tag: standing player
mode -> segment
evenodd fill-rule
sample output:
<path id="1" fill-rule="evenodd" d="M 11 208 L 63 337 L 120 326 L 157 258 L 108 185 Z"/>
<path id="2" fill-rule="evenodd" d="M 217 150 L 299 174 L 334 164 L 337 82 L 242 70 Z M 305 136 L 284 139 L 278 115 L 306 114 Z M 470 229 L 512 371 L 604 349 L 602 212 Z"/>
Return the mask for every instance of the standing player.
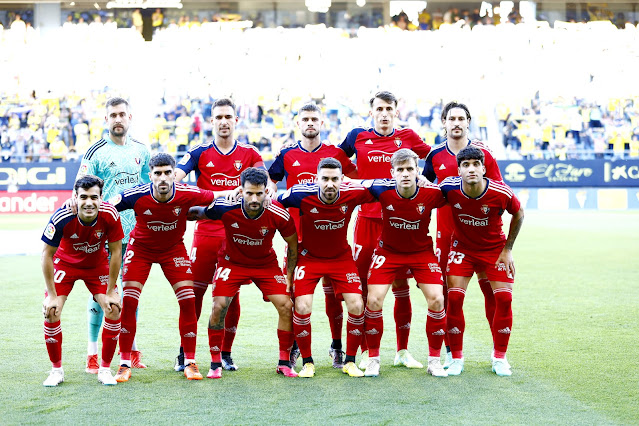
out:
<path id="1" fill-rule="evenodd" d="M 212 360 L 208 378 L 217 379 L 222 377 L 221 347 L 224 330 L 224 319 L 229 306 L 241 285 L 251 281 L 257 285 L 264 297 L 273 303 L 279 314 L 277 332 L 279 343 L 279 362 L 275 371 L 288 377 L 298 376 L 290 364 L 290 351 L 293 345 L 292 304 L 289 293 L 297 258 L 297 237 L 294 224 L 288 212 L 277 203 L 265 207 L 266 191 L 269 179 L 266 170 L 250 168 L 241 173 L 242 198 L 234 203 L 220 199 L 207 208 L 193 208 L 190 215 L 197 219 L 207 218 L 222 221 L 226 234 L 226 239 L 215 276 L 214 302 L 209 322 L 209 344 Z M 271 242 L 277 230 L 288 244 L 287 257 L 287 276 L 282 275 Z"/>
<path id="2" fill-rule="evenodd" d="M 125 256 L 123 275 L 122 331 L 120 337 L 121 365 L 116 377 L 117 382 L 129 381 L 131 374 L 131 348 L 137 329 L 135 314 L 141 292 L 153 263 L 159 263 L 178 300 L 180 310 L 179 319 L 179 330 L 185 355 L 186 367 L 183 374 L 190 380 L 198 380 L 203 379 L 195 362 L 197 328 L 191 267 L 183 241 L 183 236 L 186 229 L 186 216 L 190 207 L 210 203 L 214 200 L 216 193 L 185 184 L 174 183 L 175 171 L 175 161 L 172 156 L 162 153 L 154 156 L 149 162 L 151 183 L 134 187 L 115 197 L 113 204 L 120 211 L 131 209 L 135 212 L 137 219 Z"/>
<path id="3" fill-rule="evenodd" d="M 360 377 L 364 375 L 355 364 L 355 357 L 361 342 L 364 321 L 361 283 L 347 238 L 347 232 L 352 213 L 357 205 L 376 201 L 364 186 L 343 184 L 342 164 L 333 157 L 320 160 L 317 171 L 317 184 L 297 184 L 277 199 L 286 207 L 293 207 L 299 209 L 301 218 L 300 230 L 304 236 L 300 244 L 294 285 L 295 307 L 293 318 L 293 327 L 303 358 L 303 369 L 299 372 L 299 377 L 314 377 L 315 369 L 311 351 L 311 317 L 313 297 L 316 285 L 321 278 L 328 278 L 333 293 L 345 301 L 348 310 L 346 358 L 343 372 L 353 377 Z"/>
<path id="4" fill-rule="evenodd" d="M 398 116 L 397 100 L 392 93 L 383 91 L 376 94 L 370 100 L 371 114 L 375 126 L 369 129 L 357 128 L 351 131 L 339 146 L 350 157 L 356 154 L 358 177 L 364 179 L 390 178 L 390 159 L 393 153 L 402 148 L 412 149 L 422 159 L 431 150 L 412 129 L 395 129 L 395 120 Z M 380 203 L 362 205 L 355 222 L 354 249 L 354 256 L 363 285 L 366 290 L 368 269 L 382 228 Z M 407 277 L 407 273 L 399 273 L 397 279 L 393 284 L 393 292 L 396 298 L 394 311 L 397 339 L 397 352 L 394 364 L 414 368 L 423 368 L 422 364 L 415 360 L 407 350 L 412 314 Z M 367 355 L 363 353 L 359 368 L 365 368 L 367 363 Z M 366 339 L 362 339 L 362 350 L 364 351 Z"/>
<path id="5" fill-rule="evenodd" d="M 490 282 L 495 299 L 495 311 L 491 329 L 494 343 L 494 356 L 492 362 L 492 371 L 501 376 L 510 376 L 512 372 L 505 357 L 512 326 L 512 293 L 515 271 L 512 255 L 512 248 L 523 222 L 524 212 L 517 198 L 505 183 L 485 178 L 484 154 L 482 150 L 472 145 L 461 150 L 457 156 L 459 177 L 446 178 L 440 185 L 445 197 L 452 208 L 454 228 L 447 269 L 448 293 L 448 311 L 447 328 L 453 360 L 448 369 L 448 375 L 460 375 L 464 368 L 463 347 L 463 337 L 465 326 L 463 311 L 463 303 L 466 289 L 473 273 L 485 272 Z M 508 237 L 502 231 L 502 213 L 507 210 L 512 216 Z"/>
<path id="6" fill-rule="evenodd" d="M 423 175 L 430 181 L 440 183 L 446 178 L 457 176 L 458 170 L 456 154 L 462 149 L 468 146 L 474 146 L 483 151 L 485 157 L 486 177 L 501 181 L 502 177 L 498 165 L 491 152 L 486 145 L 478 141 L 469 141 L 468 134 L 471 118 L 468 107 L 464 104 L 450 101 L 443 109 L 441 115 L 441 120 L 446 133 L 446 140 L 432 149 L 426 157 Z M 446 270 L 451 239 L 454 226 L 450 204 L 437 210 L 437 223 L 436 252 L 442 272 Z M 495 301 L 490 283 L 483 272 L 478 275 L 479 285 L 484 295 L 486 316 L 491 328 L 495 309 Z M 447 357 L 445 368 L 452 362 L 452 356 L 447 343 Z M 447 299 L 447 291 L 444 298 Z"/>
<path id="7" fill-rule="evenodd" d="M 343 150 L 331 145 L 322 143 L 320 137 L 320 131 L 323 124 L 320 108 L 312 102 L 301 107 L 297 116 L 297 124 L 301 132 L 301 139 L 296 145 L 283 149 L 273 162 L 268 171 L 272 182 L 278 182 L 286 179 L 287 190 L 297 184 L 314 183 L 317 176 L 318 165 L 322 159 L 331 157 L 338 160 L 345 174 L 354 178 L 356 174 L 356 167 L 345 154 Z M 342 368 L 344 364 L 344 354 L 341 340 L 343 324 L 343 312 L 341 302 L 335 295 L 333 285 L 324 276 L 323 283 L 323 289 L 325 296 L 325 307 L 331 330 L 332 342 L 329 353 L 333 361 L 333 368 Z M 296 225 L 298 236 L 298 242 L 303 240 L 298 209 L 290 209 L 289 211 Z M 273 183 L 272 188 L 276 194 L 276 187 Z"/>
<path id="8" fill-rule="evenodd" d="M 129 136 L 128 132 L 132 118 L 128 102 L 124 98 L 115 97 L 106 101 L 106 115 L 105 119 L 109 130 L 109 134 L 89 148 L 83 157 L 76 180 L 87 174 L 94 175 L 104 180 L 104 199 L 110 199 L 125 190 L 141 183 L 148 183 L 149 162 L 150 154 L 146 146 Z M 90 297 L 87 308 L 88 330 L 87 361 L 86 372 L 94 374 L 98 373 L 98 348 L 97 341 L 103 315 L 101 307 L 94 299 Z M 133 211 L 126 211 L 121 213 L 121 220 L 124 233 L 122 255 L 126 250 L 129 236 L 135 225 L 135 216 Z M 141 355 L 134 340 L 132 356 L 132 367 L 137 368 L 143 368 L 147 367 L 141 362 Z"/>
<path id="9" fill-rule="evenodd" d="M 375 180 L 369 188 L 370 192 L 379 200 L 382 208 L 382 232 L 373 256 L 368 277 L 368 297 L 365 315 L 365 331 L 369 348 L 370 361 L 364 374 L 368 377 L 379 376 L 380 364 L 379 352 L 383 328 L 382 310 L 384 299 L 393 281 L 398 273 L 410 269 L 427 301 L 428 309 L 426 324 L 426 332 L 429 346 L 428 373 L 440 377 L 448 376 L 440 363 L 440 353 L 446 326 L 446 314 L 444 304 L 442 273 L 433 250 L 432 238 L 428 235 L 431 211 L 444 205 L 445 201 L 441 191 L 436 185 L 428 184 L 423 187 L 417 187 L 418 165 L 418 155 L 407 149 L 399 149 L 391 158 L 393 180 Z"/>
<path id="10" fill-rule="evenodd" d="M 231 190 L 240 186 L 240 173 L 250 167 L 264 168 L 264 161 L 255 146 L 240 143 L 234 139 L 235 126 L 238 121 L 235 104 L 228 98 L 217 99 L 212 108 L 211 122 L 215 136 L 213 141 L 193 147 L 180 161 L 176 170 L 176 181 L 181 182 L 191 171 L 195 171 L 198 187 L 215 191 Z M 197 319 L 201 314 L 203 297 L 209 284 L 212 284 L 217 262 L 217 255 L 224 240 L 224 227 L 221 221 L 204 220 L 196 223 L 193 243 L 190 255 L 192 265 Z M 222 347 L 222 365 L 225 370 L 238 370 L 231 356 L 232 345 L 236 335 L 240 314 L 239 294 L 234 297 L 225 319 L 225 329 Z M 183 348 L 180 348 L 180 355 L 176 358 L 175 371 L 184 371 L 184 357 Z"/>
<path id="11" fill-rule="evenodd" d="M 119 215 L 115 207 L 102 202 L 103 181 L 95 176 L 84 176 L 76 181 L 74 187 L 78 211 L 76 215 L 67 207 L 60 208 L 53 214 L 41 238 L 45 242 L 42 257 L 42 269 L 46 285 L 46 297 L 43 304 L 45 342 L 53 367 L 47 379 L 43 382 L 43 386 L 55 386 L 64 381 L 64 373 L 62 367 L 62 334 L 60 322 L 61 313 L 67 298 L 76 280 L 83 280 L 94 298 L 104 311 L 106 317 L 102 334 L 102 361 L 98 371 L 98 381 L 105 385 L 116 385 L 110 369 L 110 364 L 114 354 L 120 329 L 120 298 L 115 287 L 121 264 L 121 254 L 123 233 Z M 107 260 L 106 244 L 112 256 Z"/>

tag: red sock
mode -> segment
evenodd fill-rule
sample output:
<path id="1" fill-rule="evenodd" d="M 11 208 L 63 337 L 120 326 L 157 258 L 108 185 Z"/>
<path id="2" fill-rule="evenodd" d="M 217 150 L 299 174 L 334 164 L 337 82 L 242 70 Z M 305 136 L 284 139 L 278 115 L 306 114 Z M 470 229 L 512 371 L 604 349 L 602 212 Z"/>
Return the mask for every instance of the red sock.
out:
<path id="1" fill-rule="evenodd" d="M 311 343 L 312 337 L 311 318 L 311 314 L 300 314 L 294 310 L 293 317 L 293 327 L 295 338 L 298 344 L 302 358 L 308 358 L 312 356 Z"/>
<path id="2" fill-rule="evenodd" d="M 368 350 L 367 338 L 365 332 L 362 336 L 360 343 L 361 351 L 362 353 Z M 363 306 L 366 307 L 367 303 L 367 287 L 363 285 L 362 290 L 363 290 L 362 294 L 363 302 Z"/>
<path id="3" fill-rule="evenodd" d="M 492 332 L 493 326 L 493 321 L 495 314 L 495 298 L 490 282 L 487 278 L 482 278 L 478 280 L 480 288 L 484 296 L 485 308 L 485 313 L 491 330 Z"/>
<path id="4" fill-rule="evenodd" d="M 207 283 L 198 282 L 194 282 L 193 286 L 193 290 L 195 295 L 195 308 L 196 318 L 199 320 L 201 314 L 204 296 L 208 287 Z"/>
<path id="5" fill-rule="evenodd" d="M 102 340 L 101 367 L 110 367 L 116 348 L 121 328 L 121 323 L 120 319 L 114 320 L 105 317 L 102 330 Z"/>
<path id="6" fill-rule="evenodd" d="M 368 348 L 370 357 L 379 357 L 381 339 L 383 334 L 383 321 L 382 310 L 372 311 L 367 308 L 365 310 L 365 324 L 364 322 L 365 333 L 367 340 Z"/>
<path id="7" fill-rule="evenodd" d="M 130 361 L 132 344 L 136 334 L 137 323 L 136 318 L 136 313 L 141 292 L 141 289 L 134 287 L 125 287 L 123 291 L 123 297 L 121 318 L 121 326 L 119 342 L 121 360 L 126 361 Z"/>
<path id="8" fill-rule="evenodd" d="M 181 287 L 175 290 L 175 294 L 179 304 L 179 329 L 181 337 L 181 345 L 184 350 L 185 360 L 194 360 L 195 356 L 197 333 L 197 319 L 195 313 L 195 295 L 192 287 L 187 286 L 185 287 Z"/>
<path id="9" fill-rule="evenodd" d="M 342 336 L 343 320 L 343 310 L 341 302 L 336 297 L 331 281 L 324 277 L 323 288 L 325 296 L 325 311 L 328 319 L 332 337 L 333 340 L 341 340 Z"/>
<path id="10" fill-rule="evenodd" d="M 61 359 L 62 345 L 62 334 L 60 321 L 51 323 L 44 321 L 44 334 L 45 342 L 48 354 L 53 367 L 58 368 L 62 367 Z"/>
<path id="11" fill-rule="evenodd" d="M 223 329 L 214 329 L 208 328 L 209 346 L 211 357 L 212 362 L 221 363 L 221 350 L 220 350 L 222 342 L 224 331 Z"/>
<path id="12" fill-rule="evenodd" d="M 427 314 L 426 327 L 426 331 L 429 348 L 429 356 L 439 357 L 441 352 L 442 343 L 445 335 L 446 321 L 446 311 L 443 309 L 438 312 L 433 311 L 429 309 Z"/>
<path id="13" fill-rule="evenodd" d="M 359 315 L 354 315 L 349 313 L 347 321 L 346 356 L 356 356 L 358 347 L 360 346 L 361 342 L 364 332 L 364 322 L 365 318 L 363 313 Z"/>
<path id="14" fill-rule="evenodd" d="M 495 301 L 496 303 L 495 315 L 493 323 L 493 336 L 495 353 L 495 357 L 500 358 L 504 357 L 507 350 L 512 326 L 512 289 L 506 288 L 499 288 L 494 290 Z"/>
<path id="15" fill-rule="evenodd" d="M 398 288 L 393 288 L 393 294 L 395 295 L 394 316 L 396 328 L 397 347 L 397 351 L 407 349 L 410 331 L 412 315 L 412 308 L 410 298 L 410 287 L 408 285 Z"/>
<path id="16" fill-rule="evenodd" d="M 227 352 L 231 352 L 233 343 L 236 336 L 241 310 L 239 296 L 240 292 L 237 292 L 229 305 L 224 322 L 224 335 L 222 343 L 222 351 Z"/>
<path id="17" fill-rule="evenodd" d="M 463 304 L 465 296 L 465 290 L 461 288 L 448 288 L 448 295 L 447 322 L 447 331 L 453 358 L 457 358 L 458 359 L 463 357 L 463 335 L 465 328 L 465 321 L 463 311 Z"/>
<path id="18" fill-rule="evenodd" d="M 290 361 L 290 352 L 292 348 L 294 339 L 294 335 L 292 331 L 286 331 L 278 329 L 277 333 L 279 344 L 279 361 Z"/>
<path id="19" fill-rule="evenodd" d="M 448 290 L 446 278 L 445 274 L 443 274 L 443 286 L 444 304 L 445 310 L 448 305 Z M 448 339 L 448 334 L 446 331 L 446 327 L 444 327 L 445 332 L 444 337 L 444 344 L 446 347 L 450 347 L 449 338 Z M 441 271 L 445 271 L 445 267 L 441 269 L 443 270 Z"/>

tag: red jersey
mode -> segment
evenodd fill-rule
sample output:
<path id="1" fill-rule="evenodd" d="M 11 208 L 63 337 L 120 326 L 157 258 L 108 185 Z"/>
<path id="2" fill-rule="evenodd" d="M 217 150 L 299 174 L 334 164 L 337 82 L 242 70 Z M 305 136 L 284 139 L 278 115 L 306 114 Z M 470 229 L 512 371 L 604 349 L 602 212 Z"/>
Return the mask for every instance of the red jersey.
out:
<path id="1" fill-rule="evenodd" d="M 152 184 L 139 185 L 125 191 L 117 196 L 111 201 L 119 211 L 133 209 L 136 217 L 136 224 L 131 234 L 138 245 L 143 245 L 146 249 L 161 251 L 167 248 L 183 242 L 183 236 L 186 229 L 186 217 L 190 206 L 207 205 L 214 201 L 216 194 L 212 191 L 204 190 L 194 186 L 175 182 L 172 196 L 168 201 L 164 202 L 157 201 L 152 194 Z"/>
<path id="2" fill-rule="evenodd" d="M 336 159 L 341 163 L 343 173 L 346 174 L 350 173 L 356 169 L 355 165 L 346 155 L 344 151 L 332 145 L 322 143 L 312 151 L 308 151 L 302 147 L 300 141 L 296 146 L 282 150 L 268 169 L 269 176 L 275 182 L 279 182 L 286 178 L 287 189 L 297 184 L 314 183 L 317 175 L 317 168 L 320 161 L 325 158 L 332 158 Z"/>
<path id="3" fill-rule="evenodd" d="M 226 154 L 221 153 L 213 141 L 195 146 L 181 159 L 177 166 L 188 175 L 191 171 L 195 171 L 197 187 L 213 191 L 221 191 L 234 189 L 240 186 L 240 173 L 250 167 L 265 168 L 263 160 L 257 149 L 253 146 L 235 141 L 234 145 L 230 152 Z M 224 235 L 224 228 L 221 222 L 217 221 L 203 220 L 196 223 L 195 234 L 220 237 Z"/>
<path id="4" fill-rule="evenodd" d="M 428 234 L 431 214 L 431 210 L 443 206 L 446 202 L 441 191 L 438 186 L 431 184 L 421 188 L 418 187 L 416 192 L 411 198 L 404 198 L 397 193 L 395 180 L 390 179 L 374 180 L 368 190 L 378 199 L 382 208 L 382 230 L 380 239 L 378 243 L 379 247 L 401 253 L 410 253 L 426 251 L 432 251 L 433 244 L 432 239 Z"/>
<path id="5" fill-rule="evenodd" d="M 440 185 L 441 189 L 451 208 L 454 223 L 453 240 L 459 241 L 463 246 L 477 251 L 499 249 L 503 248 L 506 238 L 502 228 L 503 223 L 501 217 L 504 211 L 508 211 L 512 216 L 520 210 L 520 202 L 509 187 L 502 182 L 488 179 L 485 191 L 476 198 L 471 198 L 463 192 L 461 177 L 451 177 L 445 179 Z"/>
<path id="6" fill-rule="evenodd" d="M 447 140 L 433 148 L 428 154 L 425 159 L 425 164 L 423 174 L 429 181 L 440 183 L 447 177 L 454 177 L 458 176 L 458 168 L 456 155 L 452 153 L 448 147 Z M 489 179 L 503 181 L 497 162 L 493 156 L 491 150 L 483 142 L 477 141 L 468 141 L 467 146 L 472 146 L 482 150 L 485 157 L 484 163 L 486 170 L 485 176 Z M 437 217 L 437 231 L 442 234 L 450 235 L 454 228 L 452 216 L 449 204 L 438 210 Z"/>
<path id="7" fill-rule="evenodd" d="M 274 203 L 267 207 L 258 217 L 250 218 L 244 211 L 241 199 L 233 203 L 220 197 L 210 206 L 206 210 L 206 216 L 213 220 L 221 220 L 224 226 L 226 238 L 223 248 L 224 259 L 232 263 L 255 268 L 278 262 L 272 245 L 272 241 L 276 230 L 286 239 L 296 233 L 295 226 L 288 212 L 279 203 Z"/>
<path id="8" fill-rule="evenodd" d="M 124 235 L 118 212 L 112 204 L 102 203 L 99 207 L 97 218 L 90 225 L 85 225 L 80 219 L 77 214 L 73 214 L 70 210 L 64 207 L 59 208 L 51 217 L 49 222 L 44 231 L 41 239 L 50 246 L 58 247 L 54 257 L 68 264 L 73 264 L 75 268 L 84 269 L 91 269 L 103 264 L 107 264 L 107 252 L 106 247 L 107 241 L 115 242 L 123 239 Z"/>
<path id="9" fill-rule="evenodd" d="M 316 258 L 336 260 L 352 259 L 352 251 L 347 239 L 347 232 L 352 213 L 357 205 L 376 201 L 373 196 L 364 186 L 342 183 L 339 189 L 338 197 L 331 205 L 322 201 L 319 196 L 320 189 L 318 184 L 295 185 L 277 198 L 286 207 L 294 207 L 300 209 L 301 230 L 304 237 L 298 248 L 299 253 L 304 256 L 310 256 Z"/>
<path id="10" fill-rule="evenodd" d="M 401 148 L 407 148 L 412 150 L 421 158 L 425 157 L 431 149 L 412 129 L 395 129 L 390 135 L 382 136 L 373 129 L 356 128 L 349 132 L 345 139 L 339 146 L 349 157 L 356 155 L 357 163 L 358 177 L 362 179 L 382 179 L 391 177 L 390 171 L 391 167 L 390 162 L 391 156 Z M 376 218 L 381 218 L 381 208 L 378 202 L 362 206 L 359 214 L 363 217 Z"/>

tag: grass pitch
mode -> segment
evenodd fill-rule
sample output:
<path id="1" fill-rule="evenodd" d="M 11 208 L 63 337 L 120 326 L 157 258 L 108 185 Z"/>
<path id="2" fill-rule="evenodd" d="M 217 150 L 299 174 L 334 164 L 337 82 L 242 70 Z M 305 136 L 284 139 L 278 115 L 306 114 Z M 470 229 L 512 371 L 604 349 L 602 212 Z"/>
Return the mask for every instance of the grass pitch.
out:
<path id="1" fill-rule="evenodd" d="M 514 295 L 514 325 L 508 357 L 514 369 L 512 378 L 500 378 L 490 372 L 491 338 L 483 312 L 482 296 L 474 279 L 466 296 L 465 372 L 460 376 L 441 379 L 428 376 L 425 371 L 392 367 L 396 339 L 392 314 L 393 297 L 389 294 L 385 306 L 385 332 L 382 342 L 382 370 L 379 378 L 352 379 L 331 368 L 327 352 L 331 340 L 320 289 L 316 293 L 313 318 L 313 349 L 317 370 L 315 379 L 287 379 L 274 373 L 278 349 L 275 332 L 277 316 L 273 306 L 263 302 L 254 285 L 242 288 L 242 314 L 233 352 L 239 372 L 224 372 L 223 380 L 190 382 L 171 369 L 179 342 L 177 330 L 178 307 L 174 295 L 158 267 L 154 267 L 140 301 L 138 339 L 148 370 L 133 370 L 132 381 L 112 387 L 99 386 L 96 377 L 84 373 L 86 337 L 85 307 L 89 292 L 78 282 L 68 301 L 62 317 L 65 382 L 56 389 L 41 386 L 50 367 L 43 339 L 41 305 L 44 285 L 37 255 L 0 257 L 0 288 L 3 302 L 0 306 L 0 380 L 3 392 L 0 398 L 0 423 L 107 424 L 165 424 L 188 423 L 259 424 L 266 423 L 307 424 L 329 423 L 382 424 L 636 424 L 639 420 L 639 374 L 637 370 L 639 326 L 639 264 L 636 260 L 639 247 L 639 214 L 585 211 L 553 213 L 529 211 L 514 250 L 517 273 Z M 419 289 L 412 287 L 413 325 L 409 349 L 424 364 L 427 356 L 425 332 L 426 305 Z M 47 216 L 1 217 L 2 244 L 13 244 L 16 230 L 24 231 L 38 252 L 42 243 L 28 231 L 43 229 Z M 200 324 L 197 361 L 205 374 L 210 360 L 207 348 L 206 324 L 211 302 L 207 294 Z"/>

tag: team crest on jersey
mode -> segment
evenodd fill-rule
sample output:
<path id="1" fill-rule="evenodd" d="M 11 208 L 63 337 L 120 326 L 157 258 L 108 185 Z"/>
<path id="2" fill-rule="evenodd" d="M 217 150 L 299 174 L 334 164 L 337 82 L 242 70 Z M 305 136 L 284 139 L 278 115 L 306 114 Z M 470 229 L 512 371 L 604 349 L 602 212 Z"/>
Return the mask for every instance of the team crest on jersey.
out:
<path id="1" fill-rule="evenodd" d="M 104 231 L 100 229 L 99 229 L 95 231 L 94 235 L 99 239 L 101 239 L 104 234 Z"/>
<path id="2" fill-rule="evenodd" d="M 420 204 L 422 203 L 418 204 L 416 208 L 417 208 L 418 213 L 421 214 L 425 211 L 425 207 L 424 204 Z"/>
<path id="3" fill-rule="evenodd" d="M 177 206 L 173 208 L 173 212 L 175 216 L 179 216 L 182 210 L 180 206 Z"/>
<path id="4" fill-rule="evenodd" d="M 487 214 L 490 210 L 491 209 L 487 206 L 489 205 L 482 205 L 481 207 L 481 211 L 485 214 Z"/>
<path id="5" fill-rule="evenodd" d="M 401 139 L 399 138 L 395 138 L 394 142 L 395 144 L 398 148 L 401 147 L 402 143 Z"/>
<path id="6" fill-rule="evenodd" d="M 340 206 L 340 210 L 341 210 L 343 214 L 346 214 L 348 210 L 348 206 L 345 204 L 344 204 Z"/>
<path id="7" fill-rule="evenodd" d="M 242 162 L 240 160 L 236 160 L 234 163 L 234 166 L 238 171 L 241 170 L 242 166 Z"/>
<path id="8" fill-rule="evenodd" d="M 260 231 L 259 231 L 262 236 L 266 236 L 267 235 L 269 231 L 267 227 L 261 227 Z"/>

